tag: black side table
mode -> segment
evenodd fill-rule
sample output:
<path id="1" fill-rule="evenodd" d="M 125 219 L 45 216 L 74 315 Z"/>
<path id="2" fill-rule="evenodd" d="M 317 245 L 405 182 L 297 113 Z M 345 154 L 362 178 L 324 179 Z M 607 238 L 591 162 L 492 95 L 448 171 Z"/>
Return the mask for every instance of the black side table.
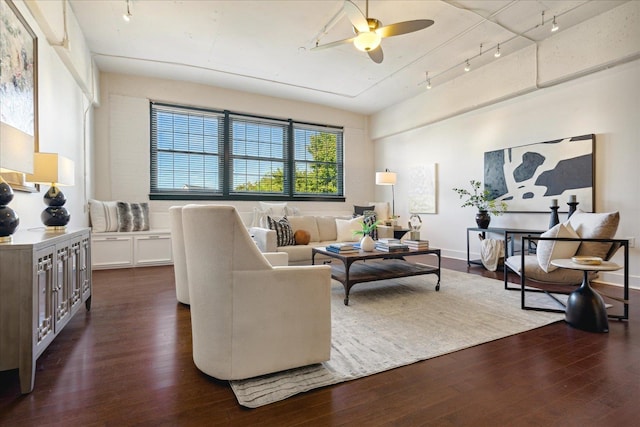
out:
<path id="1" fill-rule="evenodd" d="M 621 266 L 612 262 L 603 261 L 599 264 L 581 264 L 573 262 L 571 259 L 558 259 L 550 261 L 555 267 L 577 270 L 581 270 L 584 274 L 583 281 L 580 287 L 571 293 L 567 302 L 565 313 L 565 319 L 568 324 L 576 328 L 592 332 L 598 332 L 605 333 L 609 331 L 608 324 L 608 318 L 606 310 L 606 306 L 602 298 L 596 291 L 591 288 L 588 277 L 589 272 L 594 271 L 615 271 L 621 269 Z"/>

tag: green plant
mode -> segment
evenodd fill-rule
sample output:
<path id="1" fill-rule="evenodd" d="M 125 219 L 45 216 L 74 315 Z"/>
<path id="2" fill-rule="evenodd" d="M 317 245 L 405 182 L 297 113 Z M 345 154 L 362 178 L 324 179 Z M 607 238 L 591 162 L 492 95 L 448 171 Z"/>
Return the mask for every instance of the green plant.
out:
<path id="1" fill-rule="evenodd" d="M 379 220 L 376 220 L 375 222 L 368 224 L 364 221 L 360 221 L 361 226 L 361 230 L 355 230 L 354 229 L 353 234 L 359 236 L 363 236 L 367 235 L 372 236 L 373 231 L 376 230 L 377 226 L 381 224 L 383 222 Z"/>
<path id="2" fill-rule="evenodd" d="M 490 199 L 490 191 L 485 189 L 482 192 L 480 189 L 482 185 L 480 181 L 472 180 L 470 181 L 471 187 L 471 191 L 459 188 L 452 188 L 458 194 L 460 199 L 466 197 L 465 201 L 460 207 L 466 207 L 471 206 L 476 208 L 480 211 L 487 211 L 493 215 L 501 215 L 507 208 L 507 203 L 503 201 L 498 201 L 494 199 Z"/>

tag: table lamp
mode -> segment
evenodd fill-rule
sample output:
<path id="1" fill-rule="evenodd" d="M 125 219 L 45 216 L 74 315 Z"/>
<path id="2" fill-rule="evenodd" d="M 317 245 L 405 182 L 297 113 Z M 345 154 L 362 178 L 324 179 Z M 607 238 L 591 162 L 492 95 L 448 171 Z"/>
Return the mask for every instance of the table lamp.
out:
<path id="1" fill-rule="evenodd" d="M 392 219 L 395 219 L 395 203 L 394 186 L 397 181 L 397 174 L 389 171 L 390 170 L 386 168 L 384 172 L 376 172 L 376 185 L 392 185 Z"/>
<path id="2" fill-rule="evenodd" d="M 64 206 L 66 199 L 64 195 L 58 186 L 70 186 L 74 185 L 74 165 L 73 161 L 56 153 L 35 153 L 34 158 L 34 174 L 27 174 L 27 181 L 32 182 L 52 185 L 44 195 L 43 200 L 47 206 L 40 216 L 43 223 L 47 228 L 56 230 L 65 228 L 70 219 L 70 215 Z"/>
<path id="3" fill-rule="evenodd" d="M 34 141 L 33 136 L 27 134 L 18 129 L 3 122 L 0 122 L 0 243 L 9 242 L 12 240 L 12 236 L 19 224 L 19 218 L 13 209 L 8 206 L 14 196 L 13 190 L 7 181 L 5 181 L 1 173 L 29 173 L 33 171 L 34 164 L 33 155 Z"/>

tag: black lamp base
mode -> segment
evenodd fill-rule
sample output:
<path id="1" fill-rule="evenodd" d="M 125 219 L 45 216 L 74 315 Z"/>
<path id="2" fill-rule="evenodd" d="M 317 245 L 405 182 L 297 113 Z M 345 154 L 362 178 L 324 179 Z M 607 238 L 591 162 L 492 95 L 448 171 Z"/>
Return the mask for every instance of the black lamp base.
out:
<path id="1" fill-rule="evenodd" d="M 67 201 L 62 191 L 61 192 L 57 186 L 52 185 L 48 191 L 45 194 L 43 198 L 45 204 L 49 206 L 41 213 L 41 220 L 45 226 L 50 229 L 64 229 L 69 222 L 70 218 L 70 214 L 63 205 Z"/>
<path id="2" fill-rule="evenodd" d="M 59 206 L 48 206 L 41 214 L 41 220 L 45 226 L 50 227 L 64 227 L 68 224 L 70 219 L 70 215 L 65 207 Z"/>
<path id="3" fill-rule="evenodd" d="M 11 235 L 15 232 L 19 224 L 19 218 L 15 211 L 8 206 L 7 206 L 14 196 L 11 186 L 0 177 L 0 243 L 10 242 L 12 239 Z"/>

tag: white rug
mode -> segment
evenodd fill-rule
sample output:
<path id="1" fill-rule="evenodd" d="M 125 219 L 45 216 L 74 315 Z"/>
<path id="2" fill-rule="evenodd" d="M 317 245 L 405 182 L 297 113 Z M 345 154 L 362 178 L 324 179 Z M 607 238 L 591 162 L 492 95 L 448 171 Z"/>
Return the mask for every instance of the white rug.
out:
<path id="1" fill-rule="evenodd" d="M 275 402 L 312 389 L 355 379 L 484 343 L 546 325 L 564 319 L 564 314 L 520 310 L 520 292 L 504 290 L 503 282 L 474 275 L 443 269 L 440 292 L 435 291 L 436 275 L 431 275 L 360 284 L 351 289 L 349 306 L 343 305 L 344 291 L 343 286 L 334 280 L 332 287 L 332 342 L 331 359 L 324 363 L 250 379 L 229 382 L 240 404 L 252 408 Z"/>

